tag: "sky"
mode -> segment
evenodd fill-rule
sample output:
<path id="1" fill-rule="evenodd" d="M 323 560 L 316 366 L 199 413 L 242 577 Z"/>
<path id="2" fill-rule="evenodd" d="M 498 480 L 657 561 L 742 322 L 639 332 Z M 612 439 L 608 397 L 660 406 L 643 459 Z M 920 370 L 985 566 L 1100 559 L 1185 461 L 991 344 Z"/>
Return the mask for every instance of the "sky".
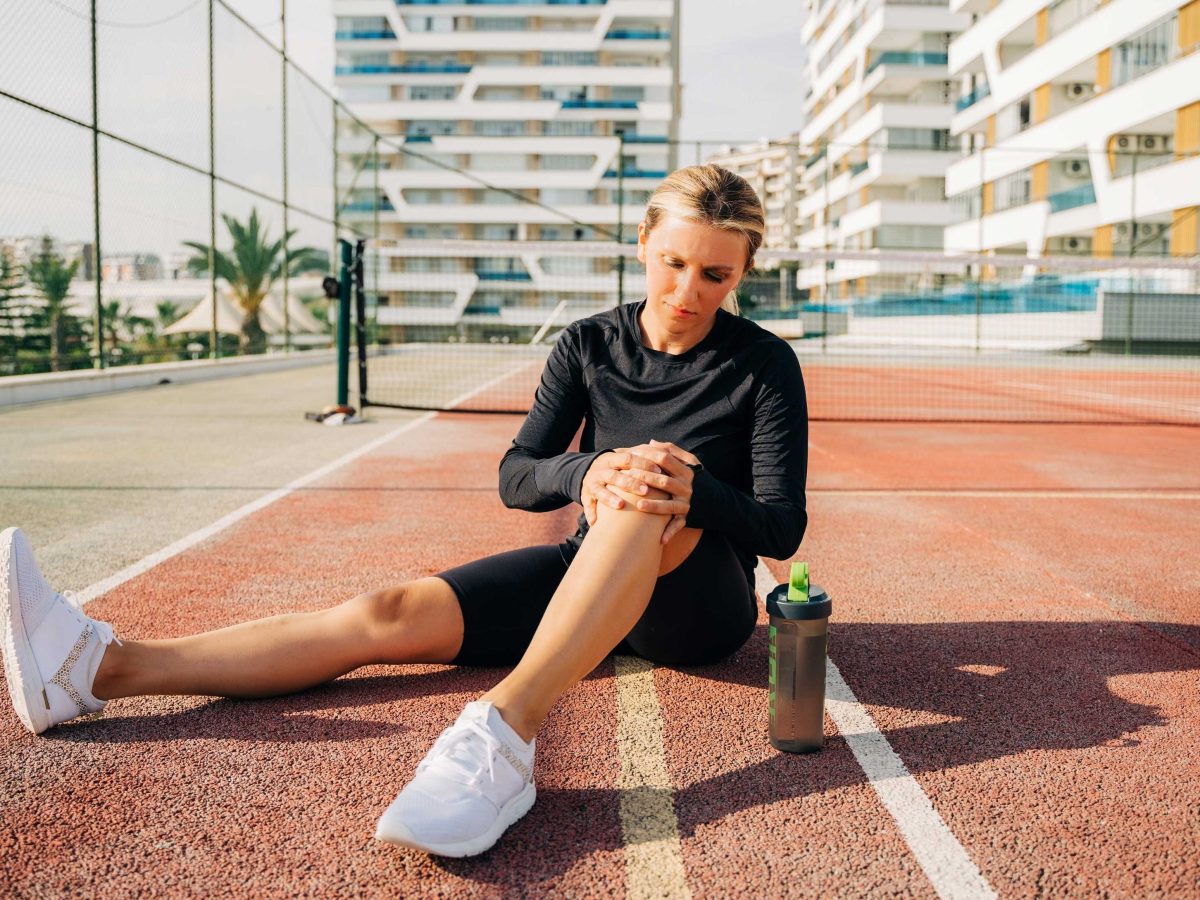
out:
<path id="1" fill-rule="evenodd" d="M 800 30 L 804 12 L 799 0 L 684 0 L 681 26 L 683 101 L 679 135 L 686 140 L 711 142 L 704 151 L 714 152 L 719 144 L 783 137 L 800 128 L 804 72 Z M 205 169 L 208 163 L 207 4 L 199 0 L 99 0 L 100 126 Z M 91 140 L 89 130 L 0 97 L 0 237 L 49 233 L 69 242 L 92 240 Z M 100 149 L 102 252 L 178 252 L 184 239 L 208 241 L 208 178 L 102 138 Z M 218 170 L 273 197 L 282 193 L 278 58 L 219 6 L 216 37 Z M 88 0 L 47 0 L 10 7 L 0 34 L 0 89 L 80 121 L 90 121 Z M 296 207 L 328 215 L 331 176 L 328 147 L 331 116 L 327 99 L 302 83 L 289 105 L 289 196 Z M 324 86 L 331 85 L 334 56 L 332 4 L 327 0 L 289 0 L 287 36 L 289 57 Z M 228 0 L 228 5 L 275 43 L 280 44 L 279 0 Z M 219 184 L 217 206 L 243 219 L 256 207 L 277 234 L 282 213 L 252 195 Z M 289 223 L 307 244 L 329 246 L 329 228 L 295 210 Z M 683 151 L 680 163 L 691 163 L 694 152 Z M 218 245 L 223 245 L 223 226 L 218 226 Z"/>

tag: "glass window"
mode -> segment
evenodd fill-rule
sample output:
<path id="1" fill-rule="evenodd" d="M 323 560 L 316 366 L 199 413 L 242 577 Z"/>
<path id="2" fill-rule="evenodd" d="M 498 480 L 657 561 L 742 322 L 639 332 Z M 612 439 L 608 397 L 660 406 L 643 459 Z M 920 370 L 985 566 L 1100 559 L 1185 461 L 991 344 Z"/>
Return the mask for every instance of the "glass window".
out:
<path id="1" fill-rule="evenodd" d="M 488 120 L 482 120 L 474 122 L 474 134 L 485 136 L 521 136 L 526 134 L 526 123 L 522 121 Z"/>
<path id="2" fill-rule="evenodd" d="M 596 123 L 589 121 L 546 121 L 544 125 L 544 134 L 550 136 L 590 136 L 596 134 Z"/>
<path id="3" fill-rule="evenodd" d="M 474 20 L 474 27 L 476 31 L 495 32 L 501 32 L 524 31 L 528 30 L 529 24 L 528 18 L 522 17 L 490 17 L 476 16 Z"/>
<path id="4" fill-rule="evenodd" d="M 543 155 L 540 160 L 540 168 L 544 170 L 573 171 L 590 170 L 595 163 L 595 157 L 591 155 L 557 154 L 559 155 Z"/>
<path id="5" fill-rule="evenodd" d="M 415 101 L 447 101 L 456 99 L 457 87 L 453 85 L 410 85 L 409 90 L 409 99 Z"/>
<path id="6" fill-rule="evenodd" d="M 591 52 L 557 51 L 559 52 L 543 52 L 541 56 L 541 65 L 570 66 L 596 66 L 598 61 L 597 53 Z"/>

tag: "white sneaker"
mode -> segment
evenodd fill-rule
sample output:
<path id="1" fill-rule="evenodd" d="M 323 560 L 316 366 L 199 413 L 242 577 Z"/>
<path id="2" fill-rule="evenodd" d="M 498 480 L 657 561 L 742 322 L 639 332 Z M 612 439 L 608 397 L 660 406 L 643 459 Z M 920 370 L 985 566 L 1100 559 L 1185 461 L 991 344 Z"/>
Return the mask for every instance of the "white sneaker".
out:
<path id="1" fill-rule="evenodd" d="M 490 701 L 469 702 L 454 724 L 445 730 L 418 767 L 415 776 L 390 805 L 378 823 L 376 838 L 442 856 L 461 857 L 479 854 L 491 847 L 509 826 L 518 820 L 531 808 L 537 795 L 533 777 L 534 740 L 526 744 L 503 719 Z"/>
<path id="2" fill-rule="evenodd" d="M 91 687 L 105 649 L 115 639 L 110 625 L 86 617 L 71 598 L 53 590 L 40 572 L 26 536 L 17 527 L 0 532 L 0 635 L 9 692 L 16 712 L 26 728 L 36 734 L 76 716 L 100 711 L 106 704 L 92 694 Z"/>

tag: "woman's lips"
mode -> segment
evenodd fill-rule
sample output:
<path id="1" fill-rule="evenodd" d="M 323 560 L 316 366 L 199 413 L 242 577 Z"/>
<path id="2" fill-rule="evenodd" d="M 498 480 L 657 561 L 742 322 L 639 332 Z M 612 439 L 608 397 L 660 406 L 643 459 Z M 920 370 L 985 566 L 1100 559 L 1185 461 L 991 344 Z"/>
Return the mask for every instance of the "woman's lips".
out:
<path id="1" fill-rule="evenodd" d="M 695 313 L 683 310 L 670 304 L 667 304 L 674 314 L 681 317 L 690 317 L 695 315 Z"/>

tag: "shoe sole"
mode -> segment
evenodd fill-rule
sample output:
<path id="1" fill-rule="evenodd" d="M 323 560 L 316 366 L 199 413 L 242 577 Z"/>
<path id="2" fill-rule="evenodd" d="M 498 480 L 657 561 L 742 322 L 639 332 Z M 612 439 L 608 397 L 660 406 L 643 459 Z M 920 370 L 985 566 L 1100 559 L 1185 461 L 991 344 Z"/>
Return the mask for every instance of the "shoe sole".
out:
<path id="1" fill-rule="evenodd" d="M 376 839 L 426 852 L 436 856 L 460 858 L 481 854 L 492 847 L 509 827 L 523 817 L 533 807 L 536 797 L 536 789 L 534 783 L 528 783 L 523 791 L 502 808 L 496 822 L 491 829 L 480 836 L 469 841 L 450 844 L 437 844 L 420 841 L 408 834 L 383 836 L 377 831 Z"/>
<path id="2" fill-rule="evenodd" d="M 4 664 L 9 693 L 16 713 L 27 729 L 36 735 L 51 726 L 44 707 L 44 688 L 25 629 L 18 594 L 17 575 L 14 563 L 14 544 L 17 528 L 9 528 L 0 534 L 0 570 L 4 577 L 0 589 L 0 628 L 3 632 Z"/>

